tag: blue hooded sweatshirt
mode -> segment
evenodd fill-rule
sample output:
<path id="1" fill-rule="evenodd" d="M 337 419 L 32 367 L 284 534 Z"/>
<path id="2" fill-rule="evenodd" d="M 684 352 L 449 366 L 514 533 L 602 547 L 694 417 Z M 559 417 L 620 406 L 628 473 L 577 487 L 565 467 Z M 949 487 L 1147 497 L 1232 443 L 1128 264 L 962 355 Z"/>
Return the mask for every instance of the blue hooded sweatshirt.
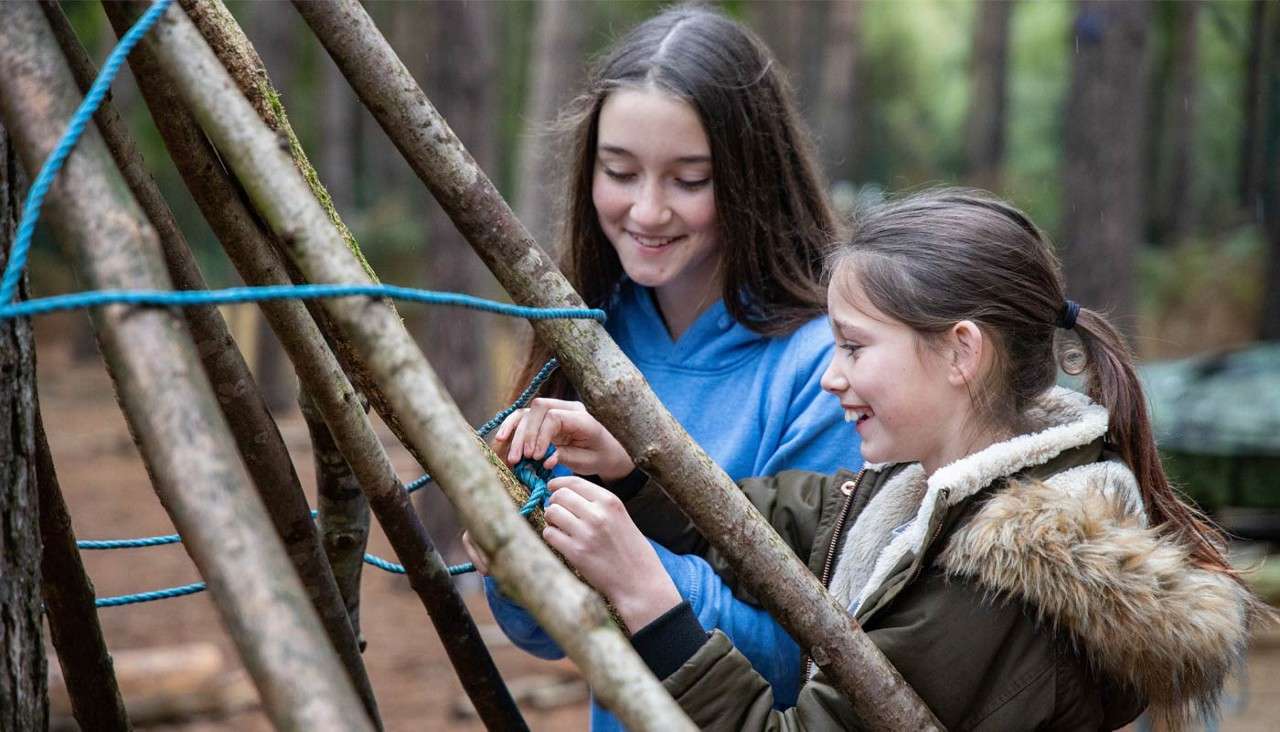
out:
<path id="1" fill-rule="evenodd" d="M 795 468 L 831 474 L 841 468 L 857 470 L 861 464 L 858 436 L 852 424 L 845 423 L 837 398 L 823 391 L 819 382 L 835 347 L 826 319 L 819 316 L 785 336 L 768 338 L 733 320 L 721 300 L 708 307 L 677 340 L 672 340 L 649 289 L 624 280 L 609 306 L 606 328 L 624 353 L 634 362 L 665 406 L 717 464 L 736 480 Z M 682 597 L 688 601 L 705 629 L 722 629 L 774 688 L 776 707 L 793 707 L 800 687 L 801 650 L 765 611 L 735 598 L 705 561 L 698 557 L 677 555 L 653 544 Z M 485 578 L 486 594 L 496 621 L 515 645 L 540 658 L 559 659 L 565 654 L 524 609 L 501 594 L 492 578 Z M 623 730 L 622 723 L 592 700 L 591 729 L 595 732 Z"/>

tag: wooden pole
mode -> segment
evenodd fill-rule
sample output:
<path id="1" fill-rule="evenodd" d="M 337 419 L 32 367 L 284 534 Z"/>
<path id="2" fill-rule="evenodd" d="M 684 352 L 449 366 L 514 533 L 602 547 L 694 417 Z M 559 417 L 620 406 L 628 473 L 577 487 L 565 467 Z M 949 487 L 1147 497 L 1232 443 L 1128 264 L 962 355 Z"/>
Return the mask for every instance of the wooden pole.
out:
<path id="1" fill-rule="evenodd" d="M 132 729 L 121 695 L 95 607 L 94 589 L 83 565 L 70 518 L 58 481 L 38 406 L 36 413 L 36 475 L 39 492 L 40 529 L 43 548 L 41 564 L 43 596 L 53 644 L 57 653 L 70 700 L 73 716 L 82 729 L 93 729 L 105 732 L 127 732 Z"/>
<path id="2" fill-rule="evenodd" d="M 182 309 L 202 363 L 252 481 L 330 638 L 375 725 L 381 727 L 377 705 L 342 598 L 323 551 L 309 507 L 286 446 L 260 392 L 217 307 L 207 306 Z M 177 221 L 150 174 L 124 122 L 106 100 L 95 116 L 98 129 L 128 186 L 158 234 L 166 266 L 176 288 L 186 290 L 208 289 Z M 98 73 L 58 3 L 46 0 L 40 3 L 82 93 L 87 91 Z"/>
<path id="3" fill-rule="evenodd" d="M 491 558 L 495 576 L 519 595 L 540 622 L 583 670 L 602 701 L 632 729 L 692 729 L 689 722 L 610 621 L 603 602 L 564 568 L 510 505 L 509 495 L 499 487 L 513 478 L 472 431 L 409 336 L 397 314 L 383 302 L 362 297 L 326 301 L 323 306 L 360 352 L 401 419 L 414 447 L 427 458 L 427 467 L 458 509 L 463 522 Z M 158 25 L 149 41 L 199 122 L 308 279 L 315 282 L 362 282 L 368 279 L 289 159 L 186 17 L 170 11 Z"/>
<path id="4" fill-rule="evenodd" d="M 370 424 L 358 396 L 306 308 L 299 300 L 263 302 L 262 310 L 293 363 L 304 391 L 310 396 L 369 501 L 414 589 L 436 628 L 460 680 L 486 724 L 499 729 L 524 729 L 524 722 L 483 641 L 480 634 L 420 518 L 416 515 L 387 455 Z M 255 285 L 287 285 L 291 280 L 269 234 L 262 233 L 256 215 L 246 207 L 234 182 L 172 86 L 153 49 L 145 43 L 134 50 L 129 62 L 166 146 L 198 205 L 245 281 Z M 131 25 L 141 11 L 137 6 L 109 3 L 104 6 L 110 21 L 120 30 Z"/>
<path id="5" fill-rule="evenodd" d="M 101 347 L 129 425 L 159 495 L 203 577 L 276 726 L 288 730 L 371 730 L 371 725 L 318 620 L 247 477 L 179 315 L 166 309 L 107 306 L 92 312 Z M 170 289 L 156 235 L 126 188 L 100 138 L 90 127 L 50 192 L 48 213 L 59 239 L 67 244 L 88 286 L 103 289 Z M 52 32 L 39 7 L 31 2 L 0 4 L 0 109 L 29 171 L 36 171 L 53 148 L 79 100 L 73 77 L 61 59 Z"/>
<path id="6" fill-rule="evenodd" d="M 735 486 L 660 403 L 642 376 L 597 322 L 534 321 L 535 333 L 554 348 L 589 410 L 618 438 L 639 465 L 658 480 L 699 529 L 731 563 L 748 588 L 812 656 L 869 725 L 884 729 L 920 729 L 940 727 L 929 710 L 847 612 L 826 590 Z M 356 0 L 295 0 L 295 5 L 384 130 L 516 302 L 543 307 L 582 306 L 582 301 L 548 256 L 535 244 L 485 174 L 478 168 Z"/>

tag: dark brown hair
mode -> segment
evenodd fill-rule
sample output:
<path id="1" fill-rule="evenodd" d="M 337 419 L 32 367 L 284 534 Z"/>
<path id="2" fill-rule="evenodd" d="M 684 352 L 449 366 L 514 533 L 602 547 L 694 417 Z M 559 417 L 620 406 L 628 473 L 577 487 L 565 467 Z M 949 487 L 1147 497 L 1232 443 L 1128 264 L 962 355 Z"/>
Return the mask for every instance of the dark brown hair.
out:
<path id="1" fill-rule="evenodd" d="M 723 301 L 732 318 L 761 334 L 787 334 L 825 309 L 825 295 L 821 282 L 824 261 L 838 233 L 808 134 L 798 116 L 790 89 L 770 52 L 753 33 L 715 10 L 697 6 L 676 6 L 638 25 L 612 47 L 593 69 L 587 90 L 570 105 L 563 122 L 571 137 L 565 174 L 568 199 L 562 222 L 563 267 L 569 280 L 590 307 L 604 307 L 624 274 L 617 254 L 600 227 L 592 198 L 592 184 L 596 166 L 598 117 L 605 98 L 616 89 L 654 87 L 690 103 L 696 111 L 709 139 L 719 241 L 722 245 Z M 521 388 L 551 353 L 536 340 L 515 389 Z M 542 393 L 564 397 L 571 391 L 567 381 L 552 379 Z"/>
<path id="2" fill-rule="evenodd" d="M 837 275 L 853 275 L 873 307 L 919 332 L 927 341 L 962 320 L 973 321 L 994 344 L 997 364 L 976 396 L 981 415 L 993 425 L 1025 429 L 1022 422 L 1029 405 L 1056 382 L 1059 358 L 1069 358 L 1073 347 L 1057 324 L 1066 300 L 1062 270 L 1045 235 L 1019 210 L 985 192 L 965 189 L 939 189 L 911 195 L 859 212 L 850 242 L 833 253 L 830 270 Z M 1086 394 L 1109 411 L 1108 440 L 1135 474 L 1152 526 L 1164 526 L 1187 542 L 1195 559 L 1204 565 L 1233 573 L 1224 556 L 1222 535 L 1210 521 L 1179 498 L 1168 482 L 1156 447 L 1142 389 L 1126 342 L 1102 314 L 1081 306 L 1072 329 L 1083 351 Z"/>

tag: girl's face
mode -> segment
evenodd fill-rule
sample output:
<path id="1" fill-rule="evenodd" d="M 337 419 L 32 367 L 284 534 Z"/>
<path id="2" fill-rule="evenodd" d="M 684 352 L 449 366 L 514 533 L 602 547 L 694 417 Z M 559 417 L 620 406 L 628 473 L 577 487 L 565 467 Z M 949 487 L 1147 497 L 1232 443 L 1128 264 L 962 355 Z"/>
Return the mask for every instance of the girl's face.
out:
<path id="1" fill-rule="evenodd" d="M 638 284 L 657 289 L 665 300 L 697 302 L 715 289 L 720 254 L 709 140 L 695 109 L 685 101 L 654 89 L 619 89 L 608 96 L 600 109 L 592 197 L 601 228 L 616 250 L 626 274 Z"/>
<path id="2" fill-rule="evenodd" d="M 970 415 L 971 403 L 962 382 L 957 384 L 956 375 L 945 358 L 924 344 L 915 330 L 875 309 L 866 296 L 855 273 L 837 271 L 828 289 L 829 316 L 838 349 L 822 378 L 822 387 L 839 398 L 847 421 L 856 421 L 864 460 L 869 463 L 920 462 L 928 473 L 966 454 L 956 446 Z"/>

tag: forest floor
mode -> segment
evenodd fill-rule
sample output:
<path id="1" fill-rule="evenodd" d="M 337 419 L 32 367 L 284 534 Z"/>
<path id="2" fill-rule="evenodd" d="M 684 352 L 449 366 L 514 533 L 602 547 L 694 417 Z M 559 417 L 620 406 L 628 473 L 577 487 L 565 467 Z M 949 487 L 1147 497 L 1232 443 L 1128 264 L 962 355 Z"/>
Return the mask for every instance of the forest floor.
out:
<path id="1" fill-rule="evenodd" d="M 43 414 L 60 481 L 79 539 L 108 539 L 172 533 L 172 524 L 156 499 L 114 399 L 111 384 L 96 359 L 75 364 L 63 349 L 43 347 L 39 359 L 39 387 Z M 425 613 L 404 579 L 366 566 L 361 597 L 361 627 L 368 646 L 364 658 L 387 730 L 482 730 L 482 724 L 455 711 L 465 696 Z M 130 650 L 164 648 L 199 642 L 216 644 L 231 667 L 238 666 L 235 650 L 207 593 L 99 611 L 108 647 L 115 655 Z M 181 547 L 169 547 L 84 553 L 85 564 L 100 597 L 197 582 L 196 570 Z M 1243 688 L 1232 688 L 1220 729 L 1242 732 L 1274 729 L 1280 714 L 1280 634 L 1272 633 L 1256 642 L 1250 653 Z M 502 642 L 483 597 L 472 582 L 466 599 L 490 641 L 496 662 L 512 687 L 546 686 L 579 678 L 571 663 L 539 661 Z M 253 704 L 232 714 L 147 725 L 148 729 L 210 732 L 271 730 L 265 715 Z M 582 696 L 569 693 L 576 699 L 541 710 L 522 703 L 529 726 L 536 730 L 586 730 L 587 708 Z M 304 486 L 314 485 L 309 443 L 302 418 L 295 410 L 279 422 Z M 403 480 L 413 479 L 421 471 L 388 433 L 385 440 Z M 395 558 L 376 523 L 368 551 L 390 558 Z M 50 667 L 57 668 L 56 656 L 49 647 Z"/>

